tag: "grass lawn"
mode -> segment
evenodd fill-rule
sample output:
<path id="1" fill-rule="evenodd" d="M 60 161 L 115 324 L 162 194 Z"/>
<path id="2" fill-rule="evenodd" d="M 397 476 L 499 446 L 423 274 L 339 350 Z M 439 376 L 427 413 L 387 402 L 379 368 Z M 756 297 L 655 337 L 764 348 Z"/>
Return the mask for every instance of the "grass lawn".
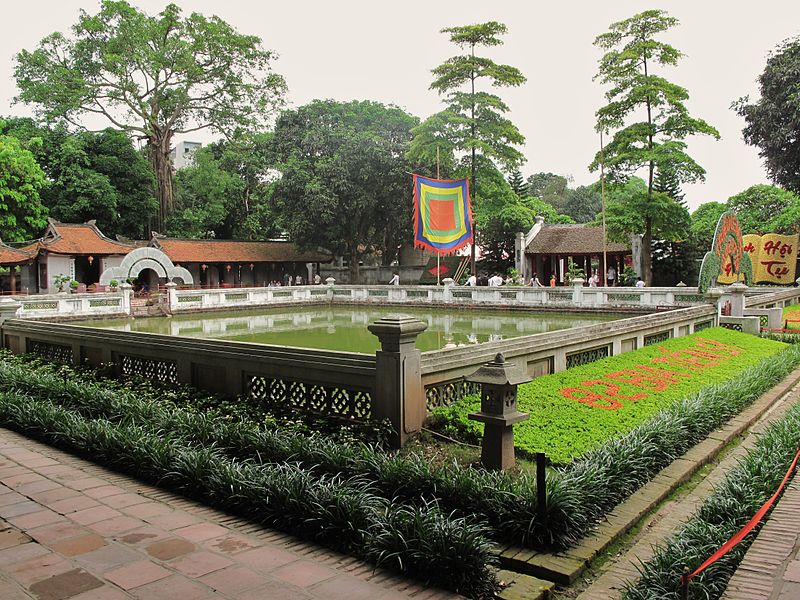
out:
<path id="1" fill-rule="evenodd" d="M 706 387 L 735 378 L 746 368 L 787 348 L 785 344 L 721 328 L 714 328 L 689 336 L 678 338 L 540 378 L 519 388 L 518 409 L 530 413 L 530 420 L 515 425 L 515 446 L 525 454 L 545 452 L 553 463 L 563 464 L 603 444 L 606 440 L 629 431 L 663 408 Z M 435 412 L 450 423 L 442 429 L 463 439 L 475 441 L 482 435 L 483 425 L 467 419 L 468 413 L 478 411 L 480 406 L 479 396 L 475 395 Z"/>

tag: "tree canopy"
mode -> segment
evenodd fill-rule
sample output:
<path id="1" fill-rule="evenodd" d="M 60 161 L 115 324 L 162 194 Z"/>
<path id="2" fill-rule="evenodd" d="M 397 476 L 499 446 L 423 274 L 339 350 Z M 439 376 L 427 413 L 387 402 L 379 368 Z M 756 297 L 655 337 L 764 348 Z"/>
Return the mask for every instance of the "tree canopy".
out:
<path id="1" fill-rule="evenodd" d="M 651 285 L 651 245 L 655 235 L 657 207 L 668 209 L 668 202 L 676 202 L 653 190 L 656 171 L 669 171 L 680 184 L 704 179 L 705 171 L 686 151 L 685 137 L 702 134 L 718 138 L 720 133 L 705 121 L 691 117 L 685 104 L 689 97 L 687 90 L 654 73 L 654 68 L 676 66 L 682 55 L 677 49 L 655 38 L 679 23 L 662 10 L 650 10 L 612 24 L 608 32 L 597 37 L 594 44 L 604 51 L 596 78 L 609 87 L 605 95 L 609 103 L 597 111 L 597 130 L 603 132 L 615 130 L 611 141 L 589 166 L 593 171 L 603 163 L 611 181 L 622 182 L 643 168 L 647 170 L 645 198 L 636 197 L 639 214 L 626 220 L 628 226 L 639 224 L 633 232 L 642 234 L 643 277 L 647 285 Z M 660 239 L 671 239 L 663 234 Z M 637 117 L 644 113 L 643 121 Z"/>
<path id="2" fill-rule="evenodd" d="M 368 249 L 380 250 L 386 262 L 394 258 L 401 243 L 411 241 L 412 196 L 409 172 L 411 168 L 404 158 L 411 139 L 411 131 L 419 120 L 398 108 L 368 101 L 338 102 L 317 100 L 305 106 L 284 112 L 277 121 L 273 142 L 277 168 L 283 176 L 275 183 L 274 204 L 281 224 L 295 242 L 304 247 L 321 247 L 348 258 L 352 282 L 357 282 L 359 257 Z"/>
<path id="3" fill-rule="evenodd" d="M 20 91 L 17 100 L 34 105 L 39 115 L 47 121 L 61 120 L 77 125 L 83 125 L 82 116 L 97 116 L 130 134 L 147 140 L 157 183 L 157 196 L 160 208 L 158 225 L 162 224 L 173 205 L 172 170 L 169 155 L 173 134 L 209 129 L 227 135 L 263 124 L 275 107 L 280 105 L 286 87 L 283 78 L 271 71 L 272 52 L 262 49 L 258 37 L 240 34 L 224 21 L 214 16 L 208 18 L 195 12 L 184 18 L 178 5 L 170 4 L 156 16 L 147 15 L 123 0 L 103 0 L 99 12 L 93 16 L 82 10 L 70 36 L 56 32 L 45 37 L 34 51 L 22 50 L 16 57 L 15 77 Z"/>
<path id="4" fill-rule="evenodd" d="M 728 199 L 727 207 L 735 212 L 740 223 L 743 233 L 753 233 L 757 234 L 772 233 L 795 234 L 800 228 L 800 196 L 790 191 L 774 186 L 761 184 L 755 185 Z"/>
<path id="5" fill-rule="evenodd" d="M 47 209 L 40 203 L 39 191 L 47 184 L 44 173 L 36 161 L 32 152 L 21 145 L 20 141 L 14 137 L 0 134 L 0 229 L 3 233 L 3 242 L 15 242 L 33 238 L 43 228 L 47 225 Z M 4 122 L 0 121 L 0 130 Z"/>
<path id="6" fill-rule="evenodd" d="M 764 71 L 759 77 L 760 98 L 752 104 L 747 96 L 732 105 L 738 114 L 744 118 L 746 123 L 743 133 L 746 143 L 759 147 L 759 155 L 763 158 L 770 177 L 776 183 L 786 188 L 800 193 L 800 36 L 782 43 L 769 57 Z"/>

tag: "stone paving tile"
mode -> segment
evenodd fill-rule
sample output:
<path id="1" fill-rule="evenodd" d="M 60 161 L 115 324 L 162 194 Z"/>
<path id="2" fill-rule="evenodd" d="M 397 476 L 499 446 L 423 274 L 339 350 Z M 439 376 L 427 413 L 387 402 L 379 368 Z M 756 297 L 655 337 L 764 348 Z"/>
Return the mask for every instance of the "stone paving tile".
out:
<path id="1" fill-rule="evenodd" d="M 209 552 L 194 552 L 183 557 L 170 561 L 170 567 L 192 578 L 197 578 L 232 565 L 234 562 L 221 555 Z"/>
<path id="2" fill-rule="evenodd" d="M 75 556 L 96 550 L 106 545 L 105 539 L 97 534 L 87 534 L 60 541 L 50 544 L 51 549 L 66 556 Z"/>
<path id="3" fill-rule="evenodd" d="M 250 569 L 240 566 L 232 565 L 226 568 L 210 573 L 199 578 L 200 581 L 214 590 L 221 593 L 231 595 L 246 591 L 266 584 L 268 580 L 263 576 Z"/>
<path id="4" fill-rule="evenodd" d="M 104 574 L 104 578 L 126 590 L 148 584 L 171 575 L 171 571 L 148 560 L 141 560 L 109 571 Z"/>
<path id="5" fill-rule="evenodd" d="M 210 600 L 268 600 L 333 600 L 347 596 L 347 600 L 406 598 L 428 598 L 424 585 L 390 576 L 373 577 L 372 566 L 196 503 L 108 471 L 0 428 L 0 512 L 13 521 L 0 528 L 0 600 Z M 29 498 L 6 485 L 3 473 L 17 486 L 29 486 Z M 42 466 L 28 468 L 26 459 Z M 20 446 L 41 449 L 35 453 Z M 6 458 L 11 454 L 19 465 Z M 29 529 L 20 531 L 14 524 Z"/>

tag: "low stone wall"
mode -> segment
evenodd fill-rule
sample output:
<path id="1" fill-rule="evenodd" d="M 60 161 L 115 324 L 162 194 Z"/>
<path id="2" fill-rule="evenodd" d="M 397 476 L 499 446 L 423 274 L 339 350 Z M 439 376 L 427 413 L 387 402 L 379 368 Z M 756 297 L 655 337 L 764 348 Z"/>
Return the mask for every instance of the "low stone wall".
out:
<path id="1" fill-rule="evenodd" d="M 426 393 L 428 408 L 449 404 L 468 390 L 462 379 L 497 355 L 501 351 L 509 362 L 514 363 L 534 378 L 607 357 L 616 355 L 675 337 L 681 337 L 718 324 L 717 310 L 711 305 L 704 305 L 597 324 L 470 346 L 422 353 L 422 378 Z"/>

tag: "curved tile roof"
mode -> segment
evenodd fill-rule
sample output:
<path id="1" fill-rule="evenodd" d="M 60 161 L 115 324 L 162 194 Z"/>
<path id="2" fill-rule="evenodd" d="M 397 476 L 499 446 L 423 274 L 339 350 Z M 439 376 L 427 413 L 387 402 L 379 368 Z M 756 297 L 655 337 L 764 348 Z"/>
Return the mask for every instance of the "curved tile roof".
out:
<path id="1" fill-rule="evenodd" d="M 309 251 L 301 251 L 291 242 L 267 241 L 200 240 L 199 240 L 156 237 L 153 244 L 160 248 L 175 263 L 240 263 L 273 262 L 328 262 L 332 256 L 321 252 Z"/>
<path id="2" fill-rule="evenodd" d="M 0 241 L 0 265 L 15 265 L 28 262 L 35 257 L 35 253 L 32 253 L 24 249 L 16 249 L 9 246 Z"/>
<path id="3" fill-rule="evenodd" d="M 541 229 L 526 248 L 526 254 L 603 254 L 603 240 L 602 227 L 592 227 L 582 224 L 565 224 L 563 225 L 543 225 Z M 630 246 L 615 242 L 607 242 L 607 252 L 630 252 Z"/>

